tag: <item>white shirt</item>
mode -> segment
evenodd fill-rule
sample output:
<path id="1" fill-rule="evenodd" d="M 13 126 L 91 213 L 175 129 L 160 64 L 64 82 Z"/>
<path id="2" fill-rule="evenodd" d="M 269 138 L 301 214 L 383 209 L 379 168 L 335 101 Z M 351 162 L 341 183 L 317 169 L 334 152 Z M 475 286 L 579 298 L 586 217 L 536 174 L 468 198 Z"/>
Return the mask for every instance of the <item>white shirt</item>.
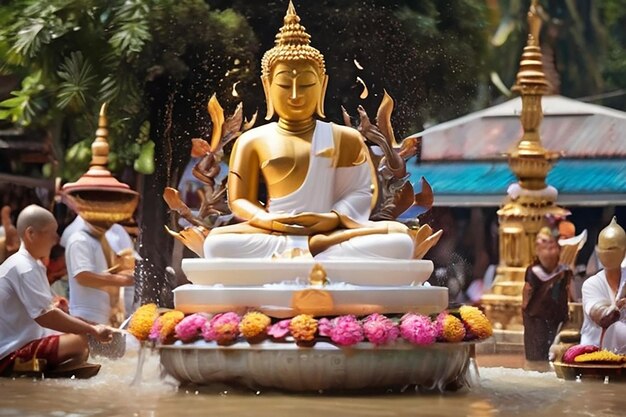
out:
<path id="1" fill-rule="evenodd" d="M 114 224 L 104 233 L 106 238 L 113 251 L 118 254 L 126 249 L 135 247 L 134 246 L 131 238 L 122 225 Z M 88 230 L 82 217 L 78 216 L 64 229 L 60 239 L 60 246 L 67 247 L 70 238 L 73 234 L 82 230 Z"/>
<path id="2" fill-rule="evenodd" d="M 71 315 L 99 324 L 108 324 L 110 317 L 110 297 L 108 293 L 100 289 L 84 286 L 77 282 L 76 275 L 85 271 L 97 273 L 104 273 L 108 267 L 99 239 L 90 234 L 88 226 L 83 222 L 78 229 L 71 234 L 68 239 L 65 253 L 69 284 L 69 309 Z"/>
<path id="3" fill-rule="evenodd" d="M 591 319 L 589 315 L 592 308 L 596 303 L 609 301 L 614 304 L 616 296 L 610 288 L 606 278 L 605 271 L 602 270 L 595 275 L 589 278 L 583 283 L 582 294 L 584 317 L 583 325 L 581 331 L 581 344 L 586 345 L 599 345 L 602 329 Z M 607 328 L 605 334 L 602 347 L 609 350 L 626 353 L 626 309 L 621 310 L 620 320 Z M 618 294 L 626 283 L 626 268 L 622 268 L 620 283 L 618 287 Z"/>
<path id="4" fill-rule="evenodd" d="M 19 250 L 0 265 L 0 359 L 33 341 L 57 333 L 40 325 L 34 320 L 52 309 L 52 294 L 47 280 L 45 268 L 42 263 L 34 259 L 22 245 Z"/>

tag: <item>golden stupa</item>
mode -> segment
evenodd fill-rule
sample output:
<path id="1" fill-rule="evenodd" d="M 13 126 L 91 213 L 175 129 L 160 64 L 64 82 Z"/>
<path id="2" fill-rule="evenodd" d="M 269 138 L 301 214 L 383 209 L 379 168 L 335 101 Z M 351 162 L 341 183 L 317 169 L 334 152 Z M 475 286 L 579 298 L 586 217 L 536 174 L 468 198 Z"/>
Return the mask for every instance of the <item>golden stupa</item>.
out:
<path id="1" fill-rule="evenodd" d="M 537 1 L 533 0 L 528 13 L 529 35 L 522 55 L 515 85 L 512 90 L 521 93 L 522 107 L 520 118 L 524 134 L 507 156 L 510 168 L 519 181 L 511 185 L 503 205 L 497 213 L 499 221 L 499 263 L 494 282 L 488 293 L 484 294 L 481 302 L 487 315 L 494 324 L 495 329 L 506 335 L 510 331 L 513 340 L 519 341 L 523 327 L 521 312 L 522 294 L 526 269 L 533 261 L 535 254 L 535 239 L 547 216 L 561 218 L 568 215 L 569 211 L 556 205 L 557 191 L 546 184 L 546 177 L 558 157 L 558 153 L 546 150 L 542 145 L 539 131 L 543 116 L 541 101 L 543 96 L 549 92 L 550 86 L 544 73 L 539 38 L 541 23 Z"/>

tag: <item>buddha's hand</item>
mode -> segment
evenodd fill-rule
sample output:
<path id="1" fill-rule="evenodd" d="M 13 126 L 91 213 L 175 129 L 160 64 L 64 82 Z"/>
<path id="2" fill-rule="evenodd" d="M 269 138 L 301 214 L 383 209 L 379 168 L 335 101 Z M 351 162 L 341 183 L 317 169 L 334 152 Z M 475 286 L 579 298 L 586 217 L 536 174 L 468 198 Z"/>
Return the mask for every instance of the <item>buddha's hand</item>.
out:
<path id="1" fill-rule="evenodd" d="M 306 212 L 291 216 L 288 220 L 285 220 L 286 223 L 297 225 L 310 230 L 311 233 L 324 233 L 336 230 L 341 225 L 340 220 L 338 215 L 334 212 L 328 213 L 323 213 Z"/>
<path id="2" fill-rule="evenodd" d="M 273 232 L 295 235 L 308 235 L 312 233 L 311 229 L 305 226 L 300 224 L 294 219 L 296 216 L 283 213 L 271 213 L 263 211 L 260 211 L 253 216 L 248 222 L 253 226 Z"/>

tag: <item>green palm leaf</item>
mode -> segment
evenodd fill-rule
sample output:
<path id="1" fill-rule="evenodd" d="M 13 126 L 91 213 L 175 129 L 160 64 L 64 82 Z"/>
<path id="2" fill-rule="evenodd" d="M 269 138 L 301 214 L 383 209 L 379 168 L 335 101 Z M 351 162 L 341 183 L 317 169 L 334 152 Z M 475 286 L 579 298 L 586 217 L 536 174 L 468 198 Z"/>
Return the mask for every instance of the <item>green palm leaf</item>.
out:
<path id="1" fill-rule="evenodd" d="M 67 57 L 61 65 L 57 74 L 64 81 L 60 84 L 57 96 L 58 100 L 57 105 L 59 109 L 64 109 L 68 107 L 76 111 L 85 108 L 90 97 L 90 90 L 95 84 L 96 75 L 93 72 L 93 68 L 89 62 L 84 58 L 82 53 L 80 51 L 73 52 Z"/>

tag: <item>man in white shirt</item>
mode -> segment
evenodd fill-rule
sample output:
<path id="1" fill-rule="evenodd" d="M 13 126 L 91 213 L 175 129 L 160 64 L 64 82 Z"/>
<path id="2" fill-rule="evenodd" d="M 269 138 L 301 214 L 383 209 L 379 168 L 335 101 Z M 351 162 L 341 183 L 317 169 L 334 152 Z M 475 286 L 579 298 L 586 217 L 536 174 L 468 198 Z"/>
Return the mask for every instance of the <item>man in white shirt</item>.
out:
<path id="1" fill-rule="evenodd" d="M 585 281 L 582 288 L 584 319 L 581 331 L 581 345 L 594 345 L 621 353 L 626 353 L 626 268 L 621 266 L 626 254 L 626 232 L 619 226 L 614 218 L 610 225 L 600 232 L 596 252 L 605 269 L 599 272 Z"/>
<path id="2" fill-rule="evenodd" d="M 103 226 L 99 227 L 82 220 L 76 225 L 74 230 L 67 239 L 66 248 L 66 261 L 69 281 L 70 299 L 70 314 L 92 323 L 109 324 L 111 315 L 111 299 L 106 287 L 123 287 L 133 285 L 134 281 L 131 270 L 123 270 L 118 273 L 108 273 L 109 268 L 102 244 L 107 244 L 105 234 L 108 228 Z"/>
<path id="3" fill-rule="evenodd" d="M 31 205 L 24 209 L 17 218 L 17 231 L 22 243 L 20 249 L 0 266 L 0 375 L 9 374 L 13 371 L 16 364 L 37 360 L 45 360 L 47 368 L 51 370 L 80 365 L 87 360 L 89 353 L 86 335 L 90 334 L 100 341 L 106 342 L 111 340 L 112 330 L 105 326 L 94 326 L 67 314 L 54 306 L 52 294 L 41 259 L 48 258 L 51 248 L 58 242 L 57 223 L 52 214 L 39 206 Z"/>

